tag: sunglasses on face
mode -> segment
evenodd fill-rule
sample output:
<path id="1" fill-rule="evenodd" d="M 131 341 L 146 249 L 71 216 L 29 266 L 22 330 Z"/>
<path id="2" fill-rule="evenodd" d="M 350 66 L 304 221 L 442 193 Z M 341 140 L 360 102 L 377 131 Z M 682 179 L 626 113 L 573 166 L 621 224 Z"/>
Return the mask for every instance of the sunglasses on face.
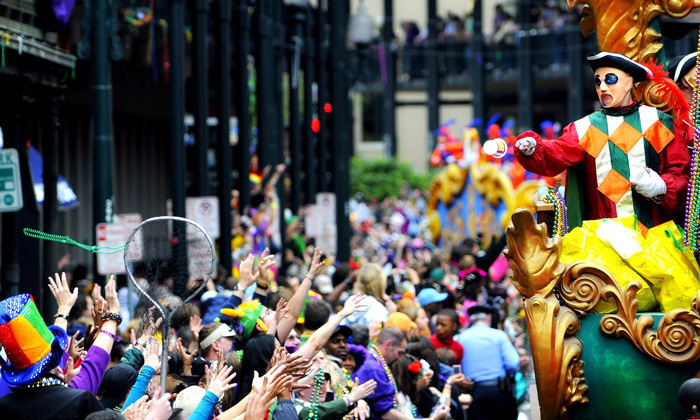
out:
<path id="1" fill-rule="evenodd" d="M 604 76 L 604 81 L 606 85 L 614 85 L 618 80 L 618 76 L 614 74 L 610 73 Z M 601 86 L 601 80 L 599 75 L 596 75 L 594 79 L 595 79 L 595 82 L 596 86 Z"/>

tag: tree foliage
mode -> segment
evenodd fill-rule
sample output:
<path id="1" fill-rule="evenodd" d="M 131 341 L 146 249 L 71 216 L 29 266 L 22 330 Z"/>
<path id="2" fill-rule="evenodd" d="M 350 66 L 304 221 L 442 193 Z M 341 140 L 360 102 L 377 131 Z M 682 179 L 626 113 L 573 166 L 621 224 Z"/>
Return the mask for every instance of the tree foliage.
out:
<path id="1" fill-rule="evenodd" d="M 354 196 L 360 191 L 367 199 L 374 198 L 381 200 L 387 197 L 397 197 L 402 186 L 406 183 L 412 188 L 429 189 L 433 173 L 431 172 L 423 174 L 415 172 L 409 163 L 401 162 L 394 158 L 380 158 L 372 160 L 368 160 L 353 156 L 351 167 L 351 192 Z"/>

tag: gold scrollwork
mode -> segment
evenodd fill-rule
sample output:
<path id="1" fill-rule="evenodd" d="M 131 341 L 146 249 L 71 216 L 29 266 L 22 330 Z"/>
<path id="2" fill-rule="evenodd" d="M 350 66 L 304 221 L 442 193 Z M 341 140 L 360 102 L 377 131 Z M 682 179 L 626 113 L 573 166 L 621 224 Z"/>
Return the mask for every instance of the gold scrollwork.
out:
<path id="1" fill-rule="evenodd" d="M 549 238 L 545 224 L 536 225 L 532 212 L 526 209 L 518 209 L 513 213 L 512 220 L 513 226 L 508 228 L 506 232 L 508 245 L 508 250 L 505 254 L 514 273 L 513 283 L 524 297 L 531 297 L 537 294 L 549 296 L 565 269 L 565 265 L 558 261 L 561 255 L 562 245 L 561 237 Z"/>
<path id="2" fill-rule="evenodd" d="M 580 328 L 580 321 L 576 313 L 570 308 L 561 306 L 552 291 L 560 279 L 565 267 L 559 260 L 561 253 L 561 237 L 549 238 L 544 224 L 537 225 L 531 211 L 527 209 L 517 209 L 512 216 L 512 225 L 506 231 L 509 251 L 505 254 L 514 273 L 513 283 L 525 298 L 525 309 L 531 342 L 537 387 L 542 420 L 567 419 L 572 405 L 576 403 L 587 403 L 588 399 L 584 395 L 588 387 L 585 382 L 582 357 L 582 343 L 576 336 Z"/>
<path id="3" fill-rule="evenodd" d="M 624 290 L 618 285 L 609 271 L 598 264 L 587 262 L 577 262 L 568 266 L 562 278 L 559 291 L 562 301 L 580 316 L 584 316 L 602 299 L 616 303 L 618 313 L 606 314 L 600 321 L 600 331 L 607 335 L 626 338 L 644 354 L 666 363 L 679 364 L 692 362 L 700 359 L 700 315 L 698 311 L 698 297 L 693 298 L 693 310 L 677 309 L 667 312 L 659 322 L 656 331 L 652 330 L 654 319 L 648 315 L 637 317 L 638 301 L 635 296 L 641 286 L 639 281 L 631 281 Z"/>
<path id="4" fill-rule="evenodd" d="M 588 387 L 585 383 L 583 364 L 581 359 L 582 347 L 581 341 L 575 336 L 580 328 L 580 320 L 570 308 L 561 307 L 554 295 L 547 297 L 537 294 L 525 301 L 528 329 L 531 335 L 538 338 L 532 340 L 532 351 L 542 420 L 563 419 L 567 418 L 572 404 L 589 402 L 584 394 Z"/>

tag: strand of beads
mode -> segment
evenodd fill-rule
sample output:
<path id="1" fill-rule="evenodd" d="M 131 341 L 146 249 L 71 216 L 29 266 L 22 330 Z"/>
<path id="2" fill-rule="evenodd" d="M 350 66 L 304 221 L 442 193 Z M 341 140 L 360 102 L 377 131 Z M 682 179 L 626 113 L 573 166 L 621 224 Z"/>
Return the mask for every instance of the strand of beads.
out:
<path id="1" fill-rule="evenodd" d="M 44 378 L 23 386 L 20 388 L 40 388 L 60 385 L 65 387 L 67 384 L 61 380 L 57 378 L 50 378 L 44 377 Z"/>
<path id="2" fill-rule="evenodd" d="M 564 199 L 556 187 L 549 187 L 546 194 L 542 199 L 543 202 L 553 204 L 555 213 L 553 230 L 552 233 L 552 237 L 556 234 L 565 235 L 568 231 L 567 211 L 565 201 Z"/>
<path id="3" fill-rule="evenodd" d="M 398 393 L 398 388 L 396 382 L 392 373 L 388 365 L 380 351 L 376 345 L 372 343 L 371 351 L 384 370 L 388 378 L 394 389 L 394 398 L 393 408 L 398 410 L 398 401 L 397 397 Z"/>
<path id="4" fill-rule="evenodd" d="M 315 374 L 314 379 L 314 383 L 312 391 L 311 400 L 311 405 L 309 413 L 309 419 L 313 420 L 318 419 L 318 408 L 320 395 L 324 382 L 324 378 L 323 369 L 319 367 L 319 371 Z"/>
<path id="5" fill-rule="evenodd" d="M 409 401 L 411 413 L 412 413 L 414 419 L 416 419 L 420 418 L 416 407 L 413 403 Z"/>
<path id="6" fill-rule="evenodd" d="M 684 241 L 685 245 L 690 247 L 695 252 L 699 251 L 698 240 L 700 217 L 700 175 L 697 167 L 700 149 L 700 115 L 699 117 L 700 109 L 699 103 L 700 95 L 700 66 L 696 71 L 695 85 L 693 91 L 693 98 L 691 115 L 693 119 L 693 124 L 695 128 L 694 134 L 693 149 L 690 164 L 690 178 L 686 206 L 686 215 L 685 224 L 686 236 Z M 700 35 L 699 33 L 697 50 L 700 52 Z"/>

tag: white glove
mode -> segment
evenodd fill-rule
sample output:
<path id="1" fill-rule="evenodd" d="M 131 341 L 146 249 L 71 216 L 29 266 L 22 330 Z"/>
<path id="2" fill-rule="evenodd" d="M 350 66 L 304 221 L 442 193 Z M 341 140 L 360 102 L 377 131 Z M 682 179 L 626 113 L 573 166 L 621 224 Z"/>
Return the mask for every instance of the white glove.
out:
<path id="1" fill-rule="evenodd" d="M 533 137 L 525 137 L 516 141 L 515 146 L 524 154 L 528 156 L 532 155 L 535 150 L 537 142 Z"/>
<path id="2" fill-rule="evenodd" d="M 649 168 L 644 168 L 642 169 L 637 169 L 632 175 L 630 181 L 638 193 L 646 197 L 653 198 L 665 194 L 667 189 L 666 185 L 662 178 L 654 171 Z"/>

